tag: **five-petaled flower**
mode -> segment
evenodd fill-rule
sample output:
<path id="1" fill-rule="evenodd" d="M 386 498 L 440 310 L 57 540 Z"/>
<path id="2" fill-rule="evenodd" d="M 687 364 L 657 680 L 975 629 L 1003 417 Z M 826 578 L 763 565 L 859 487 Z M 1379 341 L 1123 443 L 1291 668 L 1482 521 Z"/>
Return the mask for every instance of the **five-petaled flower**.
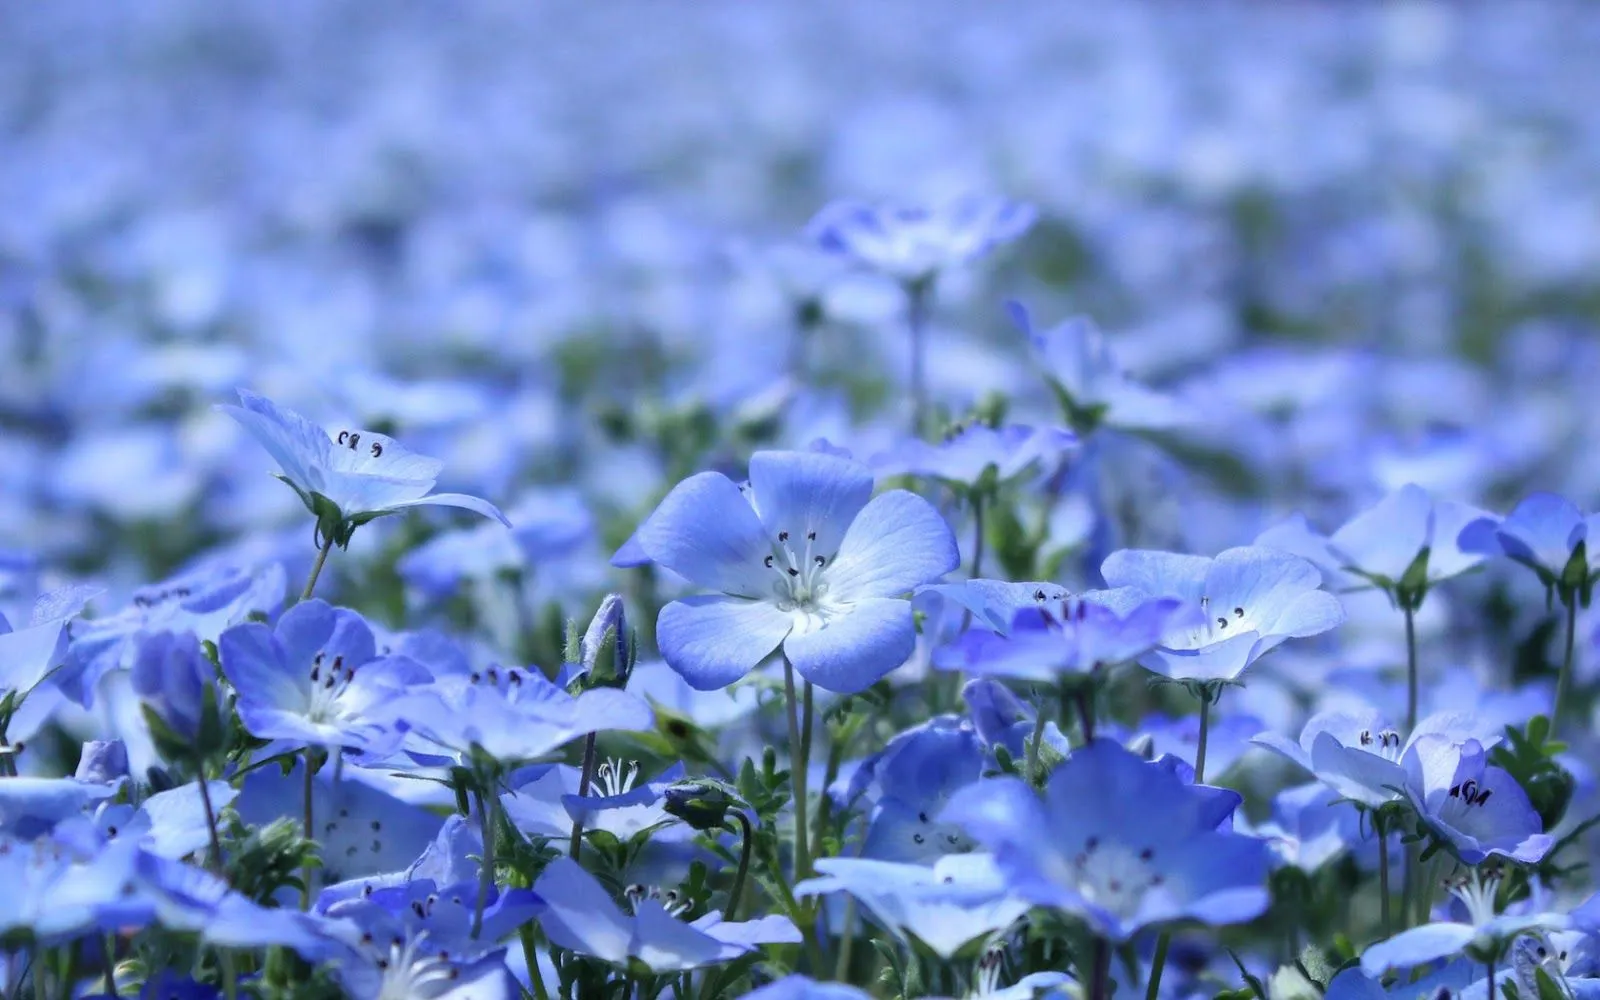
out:
<path id="1" fill-rule="evenodd" d="M 898 489 L 872 497 L 873 476 L 864 464 L 818 452 L 758 452 L 751 458 L 749 485 L 742 487 L 718 472 L 700 473 L 678 484 L 639 528 L 635 540 L 651 560 L 716 593 L 676 600 L 661 610 L 656 635 L 663 658 L 693 687 L 710 691 L 738 680 L 779 648 L 804 678 L 827 690 L 849 694 L 866 688 L 910 657 L 916 640 L 913 613 L 906 594 L 918 585 L 934 581 L 960 564 L 958 549 L 948 525 L 925 499 Z"/>

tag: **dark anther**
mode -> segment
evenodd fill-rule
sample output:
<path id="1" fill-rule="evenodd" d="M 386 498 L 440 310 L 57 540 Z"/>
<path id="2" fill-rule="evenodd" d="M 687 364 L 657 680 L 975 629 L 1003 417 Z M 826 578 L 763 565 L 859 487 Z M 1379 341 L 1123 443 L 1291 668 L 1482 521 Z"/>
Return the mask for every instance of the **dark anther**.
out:
<path id="1" fill-rule="evenodd" d="M 926 812 L 919 812 L 918 817 L 919 821 L 925 823 L 930 822 Z"/>
<path id="2" fill-rule="evenodd" d="M 1033 598 L 1036 601 L 1044 601 L 1046 597 L 1045 592 L 1041 589 L 1034 591 Z"/>
<path id="3" fill-rule="evenodd" d="M 375 832 L 381 831 L 381 822 L 377 820 L 372 820 L 370 823 L 370 828 Z"/>
<path id="4" fill-rule="evenodd" d="M 478 672 L 474 672 L 470 674 L 470 682 L 475 684 L 481 681 L 481 676 Z"/>
<path id="5" fill-rule="evenodd" d="M 814 557 L 815 564 L 819 567 L 825 566 L 825 557 L 820 555 Z"/>
<path id="6" fill-rule="evenodd" d="M 341 430 L 337 436 L 336 443 L 342 445 L 346 444 L 351 432 L 347 430 Z"/>
<path id="7" fill-rule="evenodd" d="M 1148 861 L 1153 857 L 1153 850 L 1150 848 L 1145 848 L 1139 853 L 1139 857 L 1141 860 Z"/>
<path id="8" fill-rule="evenodd" d="M 1219 628 L 1226 629 L 1228 623 L 1226 617 L 1217 617 L 1217 621 Z"/>
<path id="9" fill-rule="evenodd" d="M 1241 607 L 1235 607 L 1234 612 L 1235 616 L 1241 618 L 1244 616 L 1244 609 Z"/>
<path id="10" fill-rule="evenodd" d="M 807 533 L 807 540 L 812 542 L 816 541 L 817 536 L 815 531 L 811 531 Z"/>
<path id="11" fill-rule="evenodd" d="M 1091 851 L 1095 850 L 1097 847 L 1099 842 L 1099 838 L 1095 836 L 1090 836 L 1085 842 L 1085 849 Z"/>
<path id="12" fill-rule="evenodd" d="M 774 564 L 774 557 L 771 555 L 767 555 L 763 561 L 765 567 L 772 568 Z"/>
<path id="13" fill-rule="evenodd" d="M 786 543 L 789 538 L 789 533 L 786 531 L 781 531 L 778 536 L 778 540 L 782 543 Z"/>
<path id="14" fill-rule="evenodd" d="M 915 833 L 913 837 L 914 842 L 918 844 L 922 844 L 926 841 L 924 835 L 920 833 Z"/>
<path id="15" fill-rule="evenodd" d="M 371 453 L 374 458 L 381 457 L 383 451 L 383 447 L 381 443 L 375 442 L 371 444 L 370 449 Z"/>
<path id="16" fill-rule="evenodd" d="M 790 568 L 786 571 L 790 577 L 797 577 L 800 573 L 799 569 L 794 568 Z"/>
<path id="17" fill-rule="evenodd" d="M 351 432 L 349 436 L 349 446 L 352 451 L 356 450 L 360 437 L 359 433 Z"/>

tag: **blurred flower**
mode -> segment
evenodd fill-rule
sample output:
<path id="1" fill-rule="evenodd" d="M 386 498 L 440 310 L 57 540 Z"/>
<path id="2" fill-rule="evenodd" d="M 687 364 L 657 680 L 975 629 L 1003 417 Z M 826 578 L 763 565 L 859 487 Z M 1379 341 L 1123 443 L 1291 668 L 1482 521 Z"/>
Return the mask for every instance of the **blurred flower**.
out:
<path id="1" fill-rule="evenodd" d="M 1491 960 L 1517 935 L 1532 930 L 1560 930 L 1568 924 L 1567 915 L 1554 912 L 1499 913 L 1496 903 L 1496 893 L 1500 885 L 1499 875 L 1473 871 L 1470 875 L 1451 882 L 1450 893 L 1466 907 L 1466 921 L 1435 921 L 1405 930 L 1387 940 L 1369 946 L 1361 957 L 1361 971 L 1370 976 L 1377 976 L 1396 968 L 1406 969 L 1463 953 L 1479 961 Z"/>
<path id="2" fill-rule="evenodd" d="M 1592 568 L 1587 538 L 1591 525 L 1600 522 L 1600 515 L 1584 516 L 1572 502 L 1554 494 L 1534 493 L 1526 497 L 1504 518 L 1486 515 L 1468 523 L 1459 532 L 1458 543 L 1463 550 L 1491 557 L 1503 555 L 1533 570 L 1547 589 L 1561 588 L 1579 595 L 1587 595 L 1598 570 Z"/>
<path id="3" fill-rule="evenodd" d="M 928 206 L 892 205 L 869 205 L 844 200 L 824 207 L 807 226 L 807 233 L 823 250 L 849 258 L 861 265 L 907 283 L 926 281 L 944 270 L 971 261 L 997 246 L 1020 237 L 1033 223 L 1037 213 L 1031 205 L 1001 199 L 970 196 Z"/>

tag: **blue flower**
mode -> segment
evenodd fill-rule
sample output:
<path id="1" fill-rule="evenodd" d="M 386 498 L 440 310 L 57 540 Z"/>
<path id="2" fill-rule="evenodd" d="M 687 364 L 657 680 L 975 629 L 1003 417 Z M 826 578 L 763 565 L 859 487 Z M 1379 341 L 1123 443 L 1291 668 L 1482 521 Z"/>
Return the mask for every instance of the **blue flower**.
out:
<path id="1" fill-rule="evenodd" d="M 780 647 L 804 678 L 831 692 L 854 693 L 867 687 L 909 658 L 916 644 L 912 608 L 901 596 L 957 567 L 960 555 L 948 526 L 926 500 L 904 491 L 890 491 L 872 499 L 873 474 L 860 463 L 820 453 L 758 452 L 752 458 L 747 492 L 719 473 L 700 473 L 678 484 L 637 531 L 636 540 L 653 561 L 717 593 L 668 603 L 658 618 L 657 639 L 663 658 L 694 687 L 708 691 L 736 681 Z"/>
<path id="2" fill-rule="evenodd" d="M 1034 359 L 1057 394 L 1065 414 L 1076 429 L 1085 433 L 1102 426 L 1149 430 L 1165 430 L 1191 422 L 1195 415 L 1176 399 L 1133 380 L 1116 359 L 1104 334 L 1088 317 L 1073 317 L 1047 330 L 1036 330 L 1025 307 L 1012 301 L 1007 307 L 1012 319 L 1029 340 Z"/>
<path id="3" fill-rule="evenodd" d="M 1262 731 L 1263 725 L 1258 717 L 1238 712 L 1218 713 L 1209 723 L 1206 763 L 1207 775 L 1214 777 L 1224 775 L 1251 747 L 1252 738 Z M 1199 717 L 1193 714 L 1174 718 L 1155 714 L 1143 718 L 1135 728 L 1133 740 L 1146 739 L 1150 741 L 1151 756 L 1157 758 L 1169 756 L 1181 760 L 1189 767 L 1194 767 L 1199 741 Z"/>
<path id="4" fill-rule="evenodd" d="M 463 763 L 482 753 L 508 767 L 540 761 L 566 744 L 589 733 L 619 730 L 644 731 L 653 725 L 653 714 L 645 701 L 632 693 L 610 688 L 597 688 L 572 695 L 544 678 L 537 670 L 491 667 L 466 677 L 446 676 L 389 706 L 390 715 L 403 721 L 409 732 L 407 747 L 419 755 L 442 755 Z"/>
<path id="5" fill-rule="evenodd" d="M 896 735 L 882 751 L 861 764 L 851 783 L 876 794 L 862 856 L 887 861 L 930 864 L 947 854 L 970 850 L 973 844 L 960 828 L 937 819 L 953 792 L 980 779 L 989 755 L 972 726 L 952 716 L 941 716 Z"/>
<path id="6" fill-rule="evenodd" d="M 237 713 L 247 731 L 260 738 L 279 741 L 278 750 L 309 746 L 330 748 L 347 747 L 384 754 L 398 745 L 404 733 L 390 723 L 386 708 L 411 686 L 433 679 L 424 667 L 403 658 L 377 659 L 376 643 L 370 627 L 358 613 L 315 599 L 301 602 L 284 614 L 274 628 L 252 621 L 224 631 L 218 643 L 222 671 L 237 692 Z"/>
<path id="7" fill-rule="evenodd" d="M 913 605 L 932 616 L 947 606 L 953 606 L 961 610 L 969 626 L 978 626 L 996 632 L 1006 632 L 1019 612 L 1025 608 L 1057 607 L 1071 596 L 1062 586 L 1051 582 L 1017 582 L 976 578 L 947 583 L 931 584 L 917 588 Z"/>
<path id="8" fill-rule="evenodd" d="M 1199 625 L 1185 625 L 1177 618 L 1162 635 L 1160 645 L 1138 661 L 1150 670 L 1176 680 L 1230 680 L 1286 639 L 1309 637 L 1332 629 L 1344 620 L 1343 608 L 1335 596 L 1319 589 L 1322 576 L 1310 562 L 1279 550 L 1250 546 L 1227 549 L 1214 558 L 1145 550 L 1121 550 L 1108 556 L 1100 570 L 1112 588 L 1133 588 L 1150 597 L 1171 597 L 1200 612 Z"/>
<path id="9" fill-rule="evenodd" d="M 1542 832 L 1541 819 L 1521 787 L 1507 771 L 1488 764 L 1484 746 L 1477 739 L 1458 742 L 1437 734 L 1416 739 L 1413 753 L 1407 755 L 1408 795 L 1424 822 L 1450 845 L 1453 852 L 1466 864 L 1479 864 L 1494 854 L 1525 863 L 1539 862 L 1554 844 L 1554 838 Z"/>
<path id="10" fill-rule="evenodd" d="M 987 476 L 1001 484 L 1034 469 L 1054 469 L 1078 444 L 1076 435 L 1064 429 L 1009 425 L 997 428 L 980 424 L 957 427 L 936 444 L 913 438 L 902 442 L 897 448 L 875 457 L 871 463 L 878 476 L 908 475 L 929 478 L 968 489 L 976 488 Z"/>
<path id="11" fill-rule="evenodd" d="M 986 676 L 1049 682 L 1060 681 L 1065 675 L 1084 674 L 1142 657 L 1185 623 L 1192 628 L 1201 628 L 1200 609 L 1173 597 L 1150 597 L 1132 588 L 1113 591 L 1091 592 L 1055 603 L 1021 608 L 1003 631 L 991 633 L 973 629 L 935 655 L 935 666 Z M 1046 591 L 1042 586 L 1033 595 L 1036 599 Z"/>
<path id="12" fill-rule="evenodd" d="M 1307 721 L 1297 743 L 1269 731 L 1258 734 L 1253 741 L 1298 765 L 1343 797 L 1374 808 L 1401 798 L 1408 783 L 1407 761 L 1414 757 L 1418 740 L 1435 736 L 1453 744 L 1480 735 L 1480 726 L 1471 717 L 1453 713 L 1437 713 L 1419 721 L 1409 738 L 1403 739 L 1381 713 L 1371 709 L 1355 711 L 1326 710 Z"/>
<path id="13" fill-rule="evenodd" d="M 640 782 L 639 765 L 634 761 L 608 760 L 597 766 L 588 796 L 576 795 L 581 778 L 578 769 L 558 763 L 541 769 L 535 778 L 516 784 L 514 790 L 501 794 L 505 815 L 516 829 L 533 836 L 555 838 L 568 836 L 575 820 L 582 819 L 585 830 L 603 830 L 625 843 L 643 835 L 658 839 L 660 827 L 676 821 L 664 807 L 665 789 L 686 774 L 682 763 L 674 764 L 652 780 Z"/>
<path id="14" fill-rule="evenodd" d="M 180 859 L 200 851 L 207 846 L 209 837 L 208 818 L 197 781 L 146 796 L 137 806 L 119 803 L 101 803 L 94 816 L 94 824 L 106 839 L 133 839 L 143 849 L 160 857 Z M 211 780 L 207 786 L 213 808 L 219 811 L 235 800 L 239 793 L 225 781 Z"/>
<path id="15" fill-rule="evenodd" d="M 993 852 L 1010 888 L 1028 902 L 1081 915 L 1095 932 L 1114 942 L 1124 942 L 1143 927 L 1183 919 L 1226 925 L 1253 919 L 1267 907 L 1268 848 L 1259 840 L 1216 830 L 1218 797 L 1225 795 L 1232 807 L 1240 801 L 1236 794 L 1187 784 L 1170 769 L 1148 761 L 1104 738 L 1073 752 L 1049 777 L 1042 801 L 1025 782 L 1009 777 L 987 779 L 958 792 L 942 817 L 963 827 L 984 847 Z"/>
<path id="16" fill-rule="evenodd" d="M 464 508 L 509 525 L 501 511 L 486 500 L 458 493 L 431 493 L 444 464 L 436 459 L 414 454 L 387 436 L 364 430 L 344 429 L 332 435 L 299 414 L 254 393 L 240 389 L 241 406 L 223 405 L 218 407 L 239 422 L 278 463 L 283 481 L 290 485 L 321 524 L 325 517 L 346 525 L 424 505 L 438 505 Z M 325 532 L 330 540 L 340 536 Z M 345 532 L 340 543 L 349 542 Z"/>
<path id="17" fill-rule="evenodd" d="M 1326 1000 L 1437 1000 L 1442 996 L 1461 996 L 1468 987 L 1482 978 L 1476 963 L 1461 959 L 1449 963 L 1440 969 L 1412 982 L 1403 977 L 1386 988 L 1378 977 L 1370 975 L 1357 965 L 1340 971 L 1329 983 L 1325 995 Z"/>
<path id="18" fill-rule="evenodd" d="M 115 794 L 115 787 L 84 782 L 71 778 L 48 778 L 21 776 L 0 779 L 0 833 L 21 838 L 30 838 L 47 834 L 62 820 L 82 815 L 88 805 L 108 798 Z"/>
<path id="19" fill-rule="evenodd" d="M 541 917 L 541 925 L 552 944 L 626 968 L 637 962 L 657 974 L 681 971 L 733 960 L 764 943 L 795 943 L 801 940 L 798 930 L 783 917 L 769 917 L 741 923 L 724 923 L 716 912 L 692 922 L 683 922 L 677 915 L 683 905 L 671 894 L 661 898 L 639 891 L 632 892 L 633 915 L 626 914 L 593 876 L 571 859 L 563 857 L 550 862 L 533 887 L 548 907 Z"/>
<path id="20" fill-rule="evenodd" d="M 819 212 L 808 225 L 807 233 L 823 250 L 852 259 L 860 265 L 907 283 L 928 280 L 943 270 L 969 262 L 993 248 L 1020 237 L 1034 222 L 1037 214 L 1032 205 L 996 198 L 969 196 L 930 206 L 872 205 L 846 201 L 832 203 Z"/>
<path id="21" fill-rule="evenodd" d="M 68 635 L 67 624 L 98 591 L 92 588 L 68 587 L 42 595 L 36 600 L 28 622 L 20 628 L 16 628 L 0 613 L 0 694 L 13 693 L 22 699 L 60 665 L 65 654 Z"/>
<path id="22" fill-rule="evenodd" d="M 1014 894 L 987 854 L 950 855 L 931 866 L 861 858 L 822 858 L 815 861 L 819 877 L 800 882 L 794 889 L 797 896 L 845 892 L 856 898 L 881 925 L 902 940 L 916 940 L 946 961 L 970 945 L 1005 931 L 1029 910 L 1030 902 Z"/>
<path id="23" fill-rule="evenodd" d="M 1493 960 L 1515 936 L 1534 930 L 1561 930 L 1571 922 L 1566 915 L 1542 910 L 1530 912 L 1498 913 L 1495 900 L 1500 878 L 1474 871 L 1471 875 L 1453 882 L 1449 891 L 1466 907 L 1466 921 L 1435 921 L 1411 928 L 1367 948 L 1361 958 L 1361 970 L 1369 976 L 1376 976 L 1395 968 L 1410 968 L 1464 953 L 1480 961 Z"/>
<path id="24" fill-rule="evenodd" d="M 832 982 L 820 983 L 799 974 L 792 974 L 745 994 L 745 1000 L 871 1000 L 871 994 L 850 985 Z"/>
<path id="25" fill-rule="evenodd" d="M 1526 497 L 1504 518 L 1486 515 L 1466 524 L 1458 534 L 1458 544 L 1465 551 L 1491 556 L 1503 555 L 1532 569 L 1547 588 L 1563 586 L 1584 591 L 1591 585 L 1596 574 L 1587 541 L 1590 528 L 1600 522 L 1600 515 L 1584 516 L 1577 506 L 1563 497 L 1549 493 L 1533 493 Z"/>
<path id="26" fill-rule="evenodd" d="M 160 632 L 142 638 L 130 676 L 131 685 L 146 710 L 160 725 L 158 742 L 165 743 L 163 751 L 170 760 L 187 751 L 187 759 L 193 762 L 221 748 L 226 737 L 221 721 L 225 708 L 214 668 L 193 633 Z"/>
<path id="27" fill-rule="evenodd" d="M 1360 838 L 1360 817 L 1356 812 L 1340 804 L 1338 794 L 1320 781 L 1284 789 L 1273 797 L 1271 815 L 1267 822 L 1243 831 L 1266 841 L 1279 863 L 1311 873 L 1348 851 Z"/>

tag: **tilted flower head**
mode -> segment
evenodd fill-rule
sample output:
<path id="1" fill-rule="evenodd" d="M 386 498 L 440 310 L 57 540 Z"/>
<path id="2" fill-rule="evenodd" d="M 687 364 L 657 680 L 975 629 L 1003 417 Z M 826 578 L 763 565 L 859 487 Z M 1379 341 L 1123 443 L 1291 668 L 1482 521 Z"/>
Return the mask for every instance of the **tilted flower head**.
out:
<path id="1" fill-rule="evenodd" d="M 1344 621 L 1343 607 L 1335 596 L 1319 589 L 1322 574 L 1307 560 L 1278 550 L 1248 546 L 1227 549 L 1214 558 L 1146 550 L 1120 550 L 1107 557 L 1100 570 L 1112 588 L 1132 588 L 1149 597 L 1174 597 L 1186 608 L 1200 611 L 1198 625 L 1172 624 L 1164 633 L 1158 646 L 1138 660 L 1148 669 L 1176 680 L 1231 680 L 1261 656 L 1288 639 L 1313 636 L 1332 629 Z"/>
<path id="2" fill-rule="evenodd" d="M 861 463 L 817 452 L 758 452 L 751 458 L 749 486 L 744 490 L 719 473 L 700 473 L 678 484 L 639 528 L 636 539 L 649 559 L 703 587 L 722 592 L 674 601 L 661 610 L 656 637 L 663 657 L 692 687 L 710 691 L 738 680 L 779 648 L 806 679 L 829 691 L 851 693 L 863 690 L 910 657 L 916 641 L 909 591 L 956 568 L 960 559 L 950 528 L 925 499 L 898 489 L 872 498 L 873 476 Z"/>
<path id="3" fill-rule="evenodd" d="M 221 723 L 224 710 L 215 671 L 193 633 L 158 632 L 142 638 L 130 678 L 134 692 L 139 696 L 145 710 L 160 725 L 157 740 L 168 760 L 186 754 L 192 760 L 222 748 L 226 736 Z"/>
<path id="4" fill-rule="evenodd" d="M 1320 566 L 1343 590 L 1374 586 L 1415 607 L 1432 585 L 1463 573 L 1484 561 L 1484 553 L 1464 549 L 1459 540 L 1465 527 L 1489 515 L 1466 504 L 1436 500 L 1422 487 L 1411 483 L 1386 496 L 1374 506 L 1356 515 L 1329 538 L 1324 538 L 1298 516 L 1265 531 L 1257 539 L 1255 544 L 1298 554 Z"/>
<path id="5" fill-rule="evenodd" d="M 1030 902 L 1013 894 L 988 854 L 950 855 L 931 866 L 863 858 L 821 858 L 815 863 L 820 877 L 804 881 L 795 887 L 797 897 L 845 891 L 857 899 L 877 921 L 900 939 L 913 938 L 947 961 L 966 947 L 1007 929 L 1030 909 Z"/>
<path id="6" fill-rule="evenodd" d="M 958 827 L 937 820 L 953 792 L 979 779 L 989 756 L 973 726 L 953 716 L 940 716 L 895 736 L 885 749 L 862 763 L 852 780 L 852 791 L 871 792 L 873 805 L 862 857 L 888 861 L 930 864 L 948 854 L 971 850 L 973 843 Z"/>
<path id="7" fill-rule="evenodd" d="M 629 893 L 633 914 L 625 913 L 600 883 L 576 862 L 564 857 L 549 863 L 533 887 L 548 908 L 541 917 L 541 925 L 553 944 L 626 968 L 637 962 L 656 974 L 681 971 L 734 960 L 764 943 L 795 943 L 802 940 L 798 931 L 786 917 L 768 917 L 746 922 L 724 922 L 716 910 L 690 923 L 679 918 L 683 905 L 673 893 L 660 897 L 637 889 Z"/>
<path id="8" fill-rule="evenodd" d="M 294 489 L 319 522 L 327 538 L 347 545 L 350 530 L 359 523 L 416 506 L 433 505 L 460 507 L 508 524 L 503 514 L 487 500 L 459 493 L 431 493 L 444 464 L 439 460 L 413 453 L 385 435 L 359 429 L 344 429 L 331 434 L 299 414 L 254 393 L 240 389 L 241 406 L 223 405 L 218 407 L 242 424 L 280 466 L 280 477 Z"/>
<path id="9" fill-rule="evenodd" d="M 994 247 L 1018 238 L 1034 223 L 1037 212 L 1031 205 L 999 198 L 968 196 L 929 206 L 871 205 L 848 201 L 835 202 L 822 209 L 807 226 L 807 234 L 825 251 L 847 257 L 863 266 L 908 283 L 928 280 L 943 270 L 972 261 Z"/>
<path id="10" fill-rule="evenodd" d="M 1248 921 L 1266 909 L 1269 853 L 1263 841 L 1218 830 L 1220 803 L 1225 817 L 1240 801 L 1238 794 L 1187 784 L 1170 767 L 1147 761 L 1112 741 L 1101 739 L 1075 751 L 1050 774 L 1042 801 L 1022 780 L 1009 777 L 983 780 L 958 792 L 942 817 L 965 828 L 981 846 L 993 852 L 1010 889 L 1029 902 L 1081 915 L 1096 933 L 1120 944 L 1146 926 L 1188 918 L 1215 925 Z"/>
<path id="11" fill-rule="evenodd" d="M 1508 771 L 1488 764 L 1485 747 L 1477 740 L 1456 741 L 1437 734 L 1417 739 L 1414 752 L 1404 760 L 1408 776 L 1407 793 L 1426 825 L 1450 844 L 1452 850 L 1466 864 L 1478 864 L 1497 854 L 1524 863 L 1539 862 L 1554 844 L 1554 838 L 1542 832 L 1542 821 L 1524 791 Z"/>
<path id="12" fill-rule="evenodd" d="M 1063 459 L 1078 447 L 1078 439 L 1072 432 L 1061 428 L 1008 425 L 998 428 L 978 424 L 953 428 L 940 443 L 930 443 L 919 438 L 908 439 L 892 450 L 873 457 L 872 466 L 879 476 L 908 475 L 938 480 L 971 490 L 986 481 L 1005 482 L 1034 470 L 1047 470 L 1058 467 Z"/>
<path id="13" fill-rule="evenodd" d="M 1551 493 L 1533 493 L 1526 497 L 1503 519 L 1487 514 L 1468 523 L 1460 530 L 1457 541 L 1464 551 L 1492 557 L 1503 555 L 1532 569 L 1547 587 L 1567 587 L 1586 595 L 1596 576 L 1594 555 L 1586 541 L 1593 528 L 1600 524 L 1600 514 L 1585 516 L 1572 501 Z"/>
<path id="14" fill-rule="evenodd" d="M 1037 606 L 1020 608 L 1003 633 L 972 630 L 934 656 L 935 667 L 962 670 L 976 675 L 1053 682 L 1066 675 L 1081 674 L 1133 660 L 1150 652 L 1178 626 L 1202 627 L 1201 610 L 1174 597 L 1150 597 L 1135 588 L 1088 593 Z"/>
<path id="15" fill-rule="evenodd" d="M 1035 360 L 1057 394 L 1064 412 L 1074 428 L 1085 433 L 1101 426 L 1148 430 L 1164 430 L 1190 423 L 1195 416 L 1176 399 L 1133 380 L 1118 363 L 1103 332 L 1088 317 L 1073 317 L 1045 331 L 1034 327 L 1027 309 L 1014 301 L 1007 306 L 1011 318 L 1029 340 Z"/>
<path id="16" fill-rule="evenodd" d="M 263 739 L 284 741 L 283 748 L 309 746 L 353 748 L 382 753 L 395 749 L 403 735 L 385 714 L 386 706 L 412 686 L 432 679 L 421 665 L 403 658 L 378 659 L 373 632 L 358 613 L 315 599 L 299 603 L 281 617 L 274 629 L 256 621 L 238 625 L 223 633 L 218 643 L 222 671 L 238 694 L 237 711 L 248 732 Z"/>
<path id="17" fill-rule="evenodd" d="M 1350 711 L 1330 710 L 1315 714 L 1305 725 L 1297 743 L 1273 732 L 1262 732 L 1252 742 L 1273 751 L 1306 770 L 1343 797 L 1373 807 L 1401 799 L 1408 782 L 1408 763 L 1415 755 L 1417 742 L 1425 737 L 1438 737 L 1450 742 L 1460 742 L 1481 735 L 1487 742 L 1493 740 L 1471 716 L 1454 713 L 1437 713 L 1419 721 L 1409 737 L 1404 737 L 1375 709 Z"/>

